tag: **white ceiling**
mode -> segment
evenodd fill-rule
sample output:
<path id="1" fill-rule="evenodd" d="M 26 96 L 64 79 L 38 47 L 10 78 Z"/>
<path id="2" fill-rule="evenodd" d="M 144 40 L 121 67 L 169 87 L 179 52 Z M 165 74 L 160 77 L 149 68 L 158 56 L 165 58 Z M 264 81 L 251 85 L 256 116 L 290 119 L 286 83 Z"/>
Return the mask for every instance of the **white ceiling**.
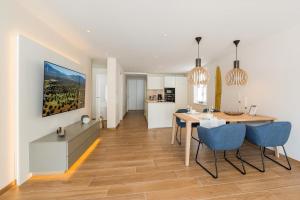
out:
<path id="1" fill-rule="evenodd" d="M 70 42 L 88 54 L 91 58 L 103 60 L 108 56 L 115 56 L 127 72 L 139 72 L 164 73 L 171 72 L 178 73 L 185 72 L 193 67 L 195 58 L 197 54 L 197 45 L 194 39 L 197 35 L 204 37 L 200 44 L 200 54 L 205 63 L 211 61 L 217 57 L 234 51 L 233 39 L 241 39 L 240 48 L 249 45 L 270 35 L 292 26 L 300 22 L 300 1 L 296 0 L 48 0 L 18 0 L 23 6 L 58 32 Z"/>

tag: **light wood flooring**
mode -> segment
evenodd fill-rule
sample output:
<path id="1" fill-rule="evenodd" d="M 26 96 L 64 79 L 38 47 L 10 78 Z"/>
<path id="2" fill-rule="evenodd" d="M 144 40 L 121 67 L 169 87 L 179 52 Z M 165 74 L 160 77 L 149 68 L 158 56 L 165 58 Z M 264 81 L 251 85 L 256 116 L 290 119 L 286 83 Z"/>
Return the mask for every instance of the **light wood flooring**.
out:
<path id="1" fill-rule="evenodd" d="M 219 179 L 215 180 L 197 165 L 194 160 L 197 144 L 192 141 L 191 163 L 190 167 L 184 167 L 184 141 L 182 146 L 170 144 L 171 136 L 171 128 L 157 129 L 148 130 L 142 112 L 129 112 L 117 130 L 101 130 L 101 141 L 95 149 L 76 171 L 63 175 L 40 177 L 34 177 L 21 186 L 11 189 L 0 197 L 1 200 L 21 199 L 32 200 L 58 199 L 63 200 L 75 199 L 90 200 L 94 199 L 101 200 L 156 200 L 160 199 L 167 200 L 182 199 L 189 200 L 193 199 L 238 200 L 283 200 L 300 200 L 300 162 L 292 161 L 292 171 L 288 171 L 266 160 L 267 172 L 259 173 L 246 165 L 247 175 L 243 176 L 222 159 L 222 153 L 219 154 Z M 258 150 L 248 144 L 244 144 L 241 152 L 245 159 L 258 164 L 260 159 Z M 213 166 L 213 160 L 212 153 L 204 146 L 201 151 L 201 157 L 208 166 Z M 232 153 L 231 159 L 235 160 Z"/>

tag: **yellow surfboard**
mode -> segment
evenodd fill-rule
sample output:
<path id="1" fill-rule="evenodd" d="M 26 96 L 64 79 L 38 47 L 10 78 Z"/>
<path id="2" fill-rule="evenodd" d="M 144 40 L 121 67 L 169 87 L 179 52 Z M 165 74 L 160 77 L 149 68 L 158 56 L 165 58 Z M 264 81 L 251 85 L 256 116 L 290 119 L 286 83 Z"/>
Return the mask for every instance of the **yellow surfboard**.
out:
<path id="1" fill-rule="evenodd" d="M 222 88 L 222 80 L 220 67 L 219 66 L 216 68 L 215 85 L 215 109 L 220 111 L 221 109 L 221 104 Z"/>

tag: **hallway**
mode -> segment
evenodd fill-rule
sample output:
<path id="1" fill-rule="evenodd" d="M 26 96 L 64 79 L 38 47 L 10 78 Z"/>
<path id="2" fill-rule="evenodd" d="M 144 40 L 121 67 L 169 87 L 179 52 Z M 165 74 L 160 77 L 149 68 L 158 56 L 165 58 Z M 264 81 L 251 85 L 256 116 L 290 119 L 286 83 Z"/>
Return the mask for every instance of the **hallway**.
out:
<path id="1" fill-rule="evenodd" d="M 159 129 L 147 129 L 146 121 L 141 111 L 129 112 L 116 130 L 100 130 L 100 142 L 95 149 L 78 168 L 63 175 L 33 177 L 21 187 L 12 189 L 0 197 L 1 200 L 22 199 L 30 200 L 61 199 L 65 200 L 72 199 L 85 200 L 89 199 L 106 200 L 125 200 L 190 199 L 216 199 L 220 200 L 231 199 L 272 199 L 276 200 L 283 199 L 299 199 L 300 191 L 300 166 L 298 162 L 292 161 L 293 171 L 287 171 L 267 161 L 267 172 L 262 174 L 246 166 L 247 175 L 243 176 L 220 158 L 219 165 L 220 179 L 213 179 L 191 160 L 191 167 L 184 167 L 184 145 L 170 145 L 171 133 L 171 128 Z M 251 145 L 244 145 L 242 151 L 244 157 L 259 162 L 259 155 Z M 212 163 L 212 153 L 205 147 L 200 153 L 208 165 Z M 197 144 L 193 141 L 191 158 L 194 158 Z M 222 157 L 221 151 L 218 157 Z"/>

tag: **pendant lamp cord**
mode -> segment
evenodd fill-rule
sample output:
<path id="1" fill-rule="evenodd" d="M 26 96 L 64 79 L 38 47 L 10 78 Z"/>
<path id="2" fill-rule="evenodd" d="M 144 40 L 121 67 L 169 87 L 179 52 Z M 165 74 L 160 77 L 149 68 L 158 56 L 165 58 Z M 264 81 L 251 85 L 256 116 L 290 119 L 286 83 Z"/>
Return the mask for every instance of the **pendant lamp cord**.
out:
<path id="1" fill-rule="evenodd" d="M 236 61 L 237 59 L 237 44 L 236 46 Z"/>
<path id="2" fill-rule="evenodd" d="M 241 40 L 236 40 L 232 42 L 235 44 L 236 48 L 236 60 L 237 62 L 238 51 L 237 53 L 238 49 L 237 51 L 238 47 L 238 45 L 240 41 Z"/>
<path id="3" fill-rule="evenodd" d="M 198 44 L 198 58 L 196 60 L 196 67 L 200 67 L 201 65 L 201 60 L 199 56 L 199 44 L 201 40 L 201 37 L 197 37 L 195 38 Z"/>
<path id="4" fill-rule="evenodd" d="M 199 41 L 198 43 L 198 59 L 199 57 Z"/>

